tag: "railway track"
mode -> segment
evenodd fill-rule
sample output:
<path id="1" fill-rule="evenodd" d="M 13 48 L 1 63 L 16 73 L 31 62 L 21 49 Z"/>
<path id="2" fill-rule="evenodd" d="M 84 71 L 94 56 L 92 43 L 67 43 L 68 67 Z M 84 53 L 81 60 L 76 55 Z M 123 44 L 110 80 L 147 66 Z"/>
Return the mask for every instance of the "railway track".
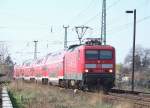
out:
<path id="1" fill-rule="evenodd" d="M 119 102 L 117 101 L 122 102 L 126 102 L 131 103 L 132 108 L 150 108 L 150 94 L 148 93 L 141 92 L 135 91 L 134 92 L 126 90 L 112 89 L 114 90 L 112 90 L 107 94 L 109 95 L 103 95 L 103 99 L 104 101 L 115 102 Z"/>
<path id="2" fill-rule="evenodd" d="M 100 95 L 102 96 L 102 101 L 106 102 L 107 103 L 112 103 L 112 104 L 120 102 L 120 103 L 124 102 L 123 103 L 125 102 L 126 104 L 126 102 L 130 104 L 131 106 L 131 108 L 150 108 L 150 93 L 146 93 L 137 91 L 134 91 L 134 92 L 126 90 L 113 89 L 109 92 L 107 93 L 109 94 L 104 94 Z M 100 93 L 94 92 L 85 92 L 90 95 L 92 95 L 94 93 L 94 94 L 96 93 L 97 95 Z M 73 93 L 73 90 L 71 89 L 67 90 L 69 89 L 66 90 L 70 92 L 72 91 Z M 80 91 L 78 92 L 84 92 L 82 91 L 78 90 Z"/>
<path id="3" fill-rule="evenodd" d="M 110 95 L 106 97 L 105 95 L 104 98 L 108 100 L 109 98 L 110 101 L 114 101 L 117 102 L 115 101 L 125 102 L 129 102 L 132 106 L 134 108 L 150 108 L 150 102 L 144 99 L 143 101 L 143 98 L 138 98 L 134 97 L 124 96 L 120 95 L 122 96 L 114 95 Z"/>
<path id="4" fill-rule="evenodd" d="M 137 91 L 134 91 L 134 92 L 126 90 L 112 89 L 111 91 L 106 94 L 103 94 L 101 95 L 102 99 L 103 102 L 115 104 L 116 103 L 120 103 L 118 102 L 123 103 L 121 102 L 125 103 L 128 103 L 132 106 L 129 108 L 150 108 L 150 93 L 146 93 Z M 98 92 L 98 93 L 94 91 L 95 92 L 85 92 L 88 93 L 86 94 L 93 95 L 93 93 L 98 95 L 100 95 L 98 94 L 102 92 Z M 70 89 L 68 90 L 68 89 L 66 90 L 72 92 L 70 91 L 72 90 L 73 93 L 73 91 L 74 90 Z M 82 91 L 78 90 L 80 91 L 78 92 L 84 92 Z"/>

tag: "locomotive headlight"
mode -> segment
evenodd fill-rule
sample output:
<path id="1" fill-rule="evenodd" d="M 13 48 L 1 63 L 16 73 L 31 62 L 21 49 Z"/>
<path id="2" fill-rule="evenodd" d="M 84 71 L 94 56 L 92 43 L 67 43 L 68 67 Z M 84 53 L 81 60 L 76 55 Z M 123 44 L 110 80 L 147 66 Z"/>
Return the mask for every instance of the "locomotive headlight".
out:
<path id="1" fill-rule="evenodd" d="M 112 73 L 113 71 L 114 70 L 110 69 L 109 72 Z"/>
<path id="2" fill-rule="evenodd" d="M 90 71 L 87 69 L 85 69 L 86 74 L 88 72 Z"/>

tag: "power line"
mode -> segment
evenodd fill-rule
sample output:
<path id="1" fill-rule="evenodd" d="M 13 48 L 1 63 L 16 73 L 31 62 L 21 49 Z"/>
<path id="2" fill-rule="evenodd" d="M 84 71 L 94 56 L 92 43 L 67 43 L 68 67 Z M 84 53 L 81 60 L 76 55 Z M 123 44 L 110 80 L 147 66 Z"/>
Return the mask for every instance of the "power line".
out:
<path id="1" fill-rule="evenodd" d="M 92 17 L 83 24 L 84 25 L 88 24 L 89 23 L 101 14 L 99 13 L 98 13 Z"/>
<path id="2" fill-rule="evenodd" d="M 108 6 L 107 10 L 108 10 L 118 4 L 121 0 L 116 0 L 116 1 L 112 3 L 112 4 Z"/>
<path id="3" fill-rule="evenodd" d="M 129 22 L 131 23 L 128 23 L 121 25 L 116 28 L 114 28 L 118 30 L 116 32 L 120 32 L 128 28 L 128 26 L 129 26 L 133 23 Z M 142 18 L 138 20 L 137 19 L 137 24 L 138 24 L 145 21 L 150 19 L 150 16 L 146 16 Z M 106 32 L 109 32 L 113 31 L 115 30 L 113 29 L 111 29 Z M 115 33 L 115 32 L 114 32 L 114 33 Z"/>
<path id="4" fill-rule="evenodd" d="M 110 21 L 114 23 L 109 24 L 109 27 L 111 24 L 111 26 L 115 24 L 117 23 L 115 22 L 118 22 L 123 19 L 119 18 L 121 19 L 117 19 L 122 16 L 123 15 L 119 15 L 119 16 L 116 17 L 118 18 L 114 18 L 117 20 Z M 144 6 L 148 4 L 143 3 L 139 3 L 141 4 L 134 8 L 137 9 L 138 9 L 138 12 L 141 8 L 146 7 Z M 113 4 L 116 5 L 114 4 L 118 4 L 114 2 Z M 110 5 L 108 8 L 111 7 Z M 118 0 L 119 3 L 120 0 Z M 145 1 L 146 3 L 146 0 Z M 148 1 L 149 1 L 150 0 L 148 0 Z M 116 1 L 116 2 L 117 2 L 118 1 Z"/>
<path id="5" fill-rule="evenodd" d="M 109 8 L 106 8 L 108 13 L 108 9 L 109 10 L 120 2 L 122 0 L 116 0 L 116 1 L 112 3 L 112 4 L 107 7 Z M 85 25 L 89 23 L 95 19 L 99 16 L 99 13 L 98 13 L 92 17 L 83 24 Z M 149 16 L 148 16 L 143 19 L 142 20 L 150 19 L 149 18 Z M 145 6 L 143 4 L 142 6 L 138 6 L 140 9 Z M 127 25 L 129 24 L 125 24 L 125 27 Z M 113 23 L 115 22 L 113 21 L 112 21 Z M 123 26 L 124 26 L 124 25 L 120 25 Z M 113 25 L 112 23 L 111 25 Z M 117 20 L 118 22 L 118 19 Z"/>
<path id="6" fill-rule="evenodd" d="M 144 21 L 150 19 L 150 16 L 147 16 L 143 18 L 138 20 L 137 23 L 143 22 Z"/>
<path id="7" fill-rule="evenodd" d="M 82 15 L 83 12 L 85 15 L 85 11 L 87 11 L 91 6 L 91 4 L 96 0 L 91 0 L 89 3 L 89 5 L 77 14 L 70 22 L 70 23 L 77 19 L 78 17 Z"/>
<path id="8" fill-rule="evenodd" d="M 92 17 L 83 24 L 85 25 L 89 23 L 100 15 L 101 11 L 99 12 Z M 122 0 L 116 0 L 116 1 L 112 3 L 112 4 L 107 7 L 109 8 L 106 8 L 107 11 L 120 2 Z"/>
<path id="9" fill-rule="evenodd" d="M 148 4 L 149 0 L 148 1 L 144 0 L 146 1 L 143 0 L 144 3 L 140 3 L 140 5 L 138 5 L 136 9 L 140 10 L 141 9 L 147 5 L 149 4 L 149 2 Z"/>
<path id="10" fill-rule="evenodd" d="M 127 29 L 128 29 L 129 26 L 131 26 L 132 22 L 128 23 L 126 23 L 118 26 L 109 30 L 107 30 L 108 35 L 110 33 L 113 34 L 121 32 Z M 142 18 L 138 20 L 137 19 L 137 24 L 138 24 L 150 19 L 150 16 L 146 16 Z M 101 34 L 98 34 L 94 36 L 99 36 Z M 115 31 L 114 30 L 115 28 Z M 113 32 L 113 31 L 114 31 L 114 32 Z M 111 33 L 111 32 L 112 32 L 112 33 Z"/>

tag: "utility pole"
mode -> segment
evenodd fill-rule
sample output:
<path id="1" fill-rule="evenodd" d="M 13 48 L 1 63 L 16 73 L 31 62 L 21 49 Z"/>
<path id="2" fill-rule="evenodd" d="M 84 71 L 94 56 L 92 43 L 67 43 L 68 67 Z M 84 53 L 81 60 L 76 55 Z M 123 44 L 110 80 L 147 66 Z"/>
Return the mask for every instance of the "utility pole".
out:
<path id="1" fill-rule="evenodd" d="M 4 63 L 5 59 L 5 56 L 7 56 L 8 50 L 7 51 L 7 46 L 5 45 L 5 41 L 0 41 L 0 62 L 3 63 Z"/>
<path id="2" fill-rule="evenodd" d="M 134 14 L 134 20 L 133 33 L 133 52 L 132 65 L 132 88 L 131 88 L 133 92 L 134 90 L 134 78 L 135 64 L 135 47 L 136 33 L 136 9 L 133 10 L 135 11 L 130 10 L 132 11 L 128 10 L 130 11 L 126 11 L 126 13 L 130 13 Z"/>
<path id="3" fill-rule="evenodd" d="M 64 30 L 65 28 L 65 32 L 64 43 L 64 49 L 68 48 L 67 47 L 67 31 L 69 27 L 70 26 L 65 26 L 63 25 Z"/>
<path id="4" fill-rule="evenodd" d="M 32 42 L 34 42 L 34 59 L 37 59 L 37 43 L 38 41 L 37 40 Z"/>
<path id="5" fill-rule="evenodd" d="M 105 46 L 106 44 L 106 0 L 103 0 L 102 7 L 102 14 L 101 27 L 101 40 L 103 44 L 103 41 Z"/>
<path id="6" fill-rule="evenodd" d="M 78 36 L 78 38 L 81 45 L 81 42 L 84 35 L 87 30 L 87 29 L 91 28 L 87 26 L 76 26 L 75 29 Z M 80 33 L 79 34 L 79 32 L 80 32 Z"/>

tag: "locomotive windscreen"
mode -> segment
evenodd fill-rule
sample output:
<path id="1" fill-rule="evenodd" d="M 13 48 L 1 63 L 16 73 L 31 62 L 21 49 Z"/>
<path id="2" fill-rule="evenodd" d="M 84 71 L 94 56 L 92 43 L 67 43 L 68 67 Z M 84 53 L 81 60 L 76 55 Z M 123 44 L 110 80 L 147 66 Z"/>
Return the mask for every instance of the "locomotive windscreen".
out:
<path id="1" fill-rule="evenodd" d="M 86 50 L 85 55 L 86 59 L 112 59 L 112 51 L 108 50 Z"/>

